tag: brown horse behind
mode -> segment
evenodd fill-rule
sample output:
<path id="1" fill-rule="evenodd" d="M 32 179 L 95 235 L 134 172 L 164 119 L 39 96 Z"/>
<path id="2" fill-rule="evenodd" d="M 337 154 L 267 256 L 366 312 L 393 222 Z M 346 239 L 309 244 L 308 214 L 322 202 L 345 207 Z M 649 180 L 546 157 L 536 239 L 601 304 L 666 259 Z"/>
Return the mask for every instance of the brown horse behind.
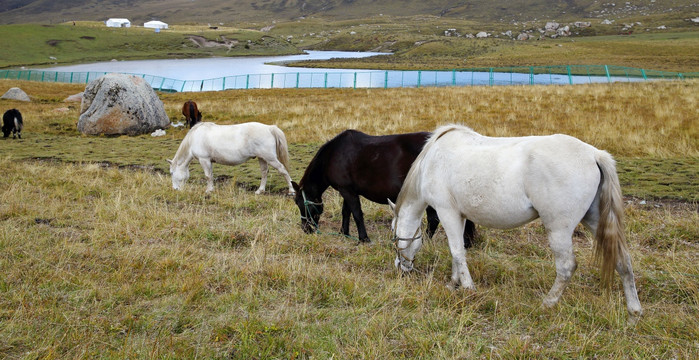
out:
<path id="1" fill-rule="evenodd" d="M 202 115 L 200 111 L 198 110 L 197 105 L 194 101 L 190 100 L 186 101 L 182 108 L 182 113 L 185 117 L 187 125 L 191 128 L 197 123 L 201 121 Z"/>

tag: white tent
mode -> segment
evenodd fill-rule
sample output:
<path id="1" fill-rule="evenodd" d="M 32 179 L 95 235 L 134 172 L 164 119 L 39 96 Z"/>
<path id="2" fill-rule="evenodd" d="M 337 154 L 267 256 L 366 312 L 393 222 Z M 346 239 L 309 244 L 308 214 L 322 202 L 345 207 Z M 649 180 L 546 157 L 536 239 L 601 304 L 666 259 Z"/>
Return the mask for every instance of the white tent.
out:
<path id="1" fill-rule="evenodd" d="M 144 23 L 143 27 L 144 26 L 145 28 L 164 29 L 168 29 L 168 24 L 161 21 L 157 21 L 153 20 L 155 21 L 151 21 Z"/>
<path id="2" fill-rule="evenodd" d="M 128 19 L 122 18 L 111 18 L 106 21 L 106 26 L 109 27 L 130 27 L 131 25 L 130 21 Z"/>

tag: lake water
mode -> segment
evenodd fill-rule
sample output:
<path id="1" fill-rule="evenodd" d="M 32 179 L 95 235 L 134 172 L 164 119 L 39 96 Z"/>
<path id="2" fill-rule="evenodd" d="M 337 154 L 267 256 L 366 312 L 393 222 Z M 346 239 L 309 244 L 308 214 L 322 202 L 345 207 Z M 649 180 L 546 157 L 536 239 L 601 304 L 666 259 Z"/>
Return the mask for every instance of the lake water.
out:
<path id="1" fill-rule="evenodd" d="M 307 51 L 306 54 L 300 55 L 258 57 L 247 57 L 180 59 L 113 61 L 55 67 L 42 69 L 48 71 L 71 72 L 113 72 L 139 74 L 145 74 L 159 77 L 183 80 L 200 80 L 243 75 L 253 75 L 278 73 L 317 72 L 327 72 L 331 69 L 320 69 L 298 68 L 283 65 L 294 61 L 315 60 L 325 60 L 333 58 L 358 58 L 382 55 L 387 55 L 386 53 L 366 52 L 319 51 Z M 353 70 L 344 69 L 336 71 L 344 72 L 361 70 Z"/>
<path id="2" fill-rule="evenodd" d="M 342 69 L 326 69 L 293 67 L 293 61 L 312 60 L 324 60 L 334 58 L 357 58 L 384 55 L 386 53 L 329 51 L 310 51 L 302 55 L 259 57 L 250 57 L 114 61 L 55 67 L 32 71 L 43 71 L 42 78 L 54 78 L 58 81 L 77 83 L 89 81 L 109 72 L 135 74 L 141 76 L 156 89 L 168 91 L 202 91 L 227 89 L 337 87 L 374 88 L 441 86 L 562 84 L 573 84 L 624 81 L 645 81 L 643 74 L 629 74 L 628 68 L 612 69 L 606 66 L 572 66 L 492 68 L 434 71 L 397 71 Z"/>

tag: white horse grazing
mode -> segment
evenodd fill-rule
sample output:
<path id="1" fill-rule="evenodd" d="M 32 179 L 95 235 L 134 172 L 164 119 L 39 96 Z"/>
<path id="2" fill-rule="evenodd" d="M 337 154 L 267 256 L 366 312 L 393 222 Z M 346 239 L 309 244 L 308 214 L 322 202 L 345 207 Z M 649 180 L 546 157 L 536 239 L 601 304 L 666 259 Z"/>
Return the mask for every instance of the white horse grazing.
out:
<path id="1" fill-rule="evenodd" d="M 596 257 L 601 266 L 603 283 L 610 285 L 615 267 L 621 277 L 631 322 L 636 322 L 642 312 L 636 289 L 630 258 L 625 241 L 623 219 L 623 201 L 613 158 L 609 154 L 570 136 L 562 135 L 501 138 L 483 136 L 466 127 L 455 125 L 439 127 L 430 138 L 410 169 L 394 207 L 393 225 L 397 255 L 395 262 L 404 272 L 413 269 L 413 260 L 422 243 L 421 216 L 428 204 L 436 210 L 445 230 L 453 259 L 451 281 L 453 285 L 471 289 L 475 287 L 467 266 L 462 236 L 466 219 L 487 227 L 502 229 L 515 228 L 540 217 L 547 232 L 549 244 L 555 256 L 556 281 L 542 302 L 548 307 L 557 303 L 577 266 L 572 245 L 572 234 L 578 223 L 582 222 L 596 237 Z"/>
<path id="2" fill-rule="evenodd" d="M 232 125 L 219 125 L 208 122 L 201 122 L 192 128 L 185 137 L 179 147 L 173 160 L 169 160 L 172 179 L 173 189 L 180 190 L 189 177 L 189 163 L 195 158 L 199 160 L 207 179 L 207 192 L 213 191 L 213 184 L 212 163 L 218 163 L 226 165 L 237 165 L 257 156 L 260 165 L 261 175 L 261 183 L 255 194 L 259 194 L 265 191 L 269 165 L 278 170 L 284 177 L 289 187 L 289 195 L 295 195 L 288 170 L 288 161 L 289 157 L 286 139 L 284 134 L 278 127 L 254 122 Z"/>

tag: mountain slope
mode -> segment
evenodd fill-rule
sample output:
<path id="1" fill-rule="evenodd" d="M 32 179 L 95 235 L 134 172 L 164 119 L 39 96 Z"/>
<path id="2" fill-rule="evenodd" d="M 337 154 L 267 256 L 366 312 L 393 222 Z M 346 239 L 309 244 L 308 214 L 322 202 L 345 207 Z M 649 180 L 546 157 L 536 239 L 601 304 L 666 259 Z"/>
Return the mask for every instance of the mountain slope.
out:
<path id="1" fill-rule="evenodd" d="M 278 20 L 283 21 L 301 17 L 315 16 L 339 20 L 386 15 L 398 16 L 431 15 L 485 21 L 527 21 L 536 19 L 589 18 L 606 17 L 610 18 L 668 12 L 681 12 L 693 17 L 699 13 L 699 4 L 692 0 L 635 0 L 614 2 L 601 0 L 466 0 L 460 1 L 436 0 L 139 0 L 4 0 L 0 4 L 0 24 L 25 23 L 56 23 L 74 20 L 105 20 L 110 17 L 126 17 L 136 24 L 153 19 L 176 23 L 231 23 L 245 21 L 265 21 Z"/>

